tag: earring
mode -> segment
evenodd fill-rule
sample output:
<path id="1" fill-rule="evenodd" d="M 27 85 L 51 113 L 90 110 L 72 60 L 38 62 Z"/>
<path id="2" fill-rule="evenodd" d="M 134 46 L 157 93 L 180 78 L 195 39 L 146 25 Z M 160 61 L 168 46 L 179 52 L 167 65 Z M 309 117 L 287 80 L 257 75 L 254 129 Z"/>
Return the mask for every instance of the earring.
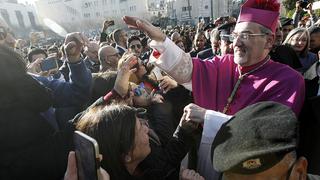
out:
<path id="1" fill-rule="evenodd" d="M 127 163 L 131 161 L 131 156 L 126 155 L 125 158 L 125 162 L 127 162 Z"/>

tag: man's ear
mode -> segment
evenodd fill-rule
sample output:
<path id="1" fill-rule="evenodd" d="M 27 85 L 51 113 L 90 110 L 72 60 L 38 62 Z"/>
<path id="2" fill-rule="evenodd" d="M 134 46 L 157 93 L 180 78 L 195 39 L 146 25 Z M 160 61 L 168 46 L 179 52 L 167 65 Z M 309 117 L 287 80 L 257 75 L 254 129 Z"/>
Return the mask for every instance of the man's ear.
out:
<path id="1" fill-rule="evenodd" d="M 299 177 L 299 180 L 306 180 L 307 178 L 307 169 L 308 163 L 306 158 L 305 157 L 301 157 L 295 162 L 291 175 L 291 177 Z"/>
<path id="2" fill-rule="evenodd" d="M 274 44 L 275 40 L 275 35 L 273 34 L 268 34 L 267 37 L 266 46 L 265 44 L 265 49 L 270 49 L 271 50 Z"/>

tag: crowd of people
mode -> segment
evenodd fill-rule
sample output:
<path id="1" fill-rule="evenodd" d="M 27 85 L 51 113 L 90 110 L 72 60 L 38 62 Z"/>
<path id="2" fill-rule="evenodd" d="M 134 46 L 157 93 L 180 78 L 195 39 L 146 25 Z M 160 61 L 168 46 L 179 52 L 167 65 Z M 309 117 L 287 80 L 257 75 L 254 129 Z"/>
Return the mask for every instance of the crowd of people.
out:
<path id="1" fill-rule="evenodd" d="M 99 172 L 99 179 L 107 180 L 138 179 L 225 180 L 254 179 L 320 179 L 320 140 L 319 87 L 320 23 L 312 10 L 312 4 L 303 5 L 303 1 L 297 1 L 293 18 L 279 17 L 280 4 L 275 0 L 247 0 L 242 6 L 238 17 L 220 17 L 207 24 L 202 20 L 195 26 L 178 26 L 168 29 L 162 29 L 141 18 L 128 16 L 123 16 L 123 23 L 135 31 L 124 29 L 116 29 L 110 34 L 108 29 L 114 25 L 114 21 L 103 21 L 99 38 L 95 32 L 89 38 L 84 33 L 76 32 L 68 33 L 62 42 L 53 42 L 45 47 L 32 43 L 27 39 L 15 39 L 13 33 L 5 22 L 0 22 L 0 125 L 0 179 L 57 179 L 78 180 L 76 156 L 74 150 L 73 134 L 76 130 L 85 133 L 97 141 L 101 155 Z"/>

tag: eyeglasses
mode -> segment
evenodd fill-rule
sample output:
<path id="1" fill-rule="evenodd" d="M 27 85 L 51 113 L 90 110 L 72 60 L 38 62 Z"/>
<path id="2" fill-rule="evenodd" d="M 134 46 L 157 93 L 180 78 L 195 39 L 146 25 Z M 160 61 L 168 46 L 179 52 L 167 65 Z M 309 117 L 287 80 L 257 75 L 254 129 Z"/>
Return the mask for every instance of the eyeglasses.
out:
<path id="1" fill-rule="evenodd" d="M 142 46 L 139 44 L 135 44 L 137 45 L 131 45 L 130 48 L 133 49 L 138 48 L 139 50 Z"/>
<path id="2" fill-rule="evenodd" d="M 220 39 L 228 42 L 232 43 L 234 39 L 234 38 L 230 36 L 232 35 L 223 34 L 225 35 L 220 35 Z"/>
<path id="3" fill-rule="evenodd" d="M 237 38 L 241 39 L 239 40 L 245 40 L 243 41 L 248 40 L 249 40 L 249 38 L 253 37 L 262 36 L 266 36 L 267 34 L 262 33 L 258 34 L 246 33 L 231 33 L 233 34 L 229 35 L 229 39 L 232 41 L 233 41 Z"/>

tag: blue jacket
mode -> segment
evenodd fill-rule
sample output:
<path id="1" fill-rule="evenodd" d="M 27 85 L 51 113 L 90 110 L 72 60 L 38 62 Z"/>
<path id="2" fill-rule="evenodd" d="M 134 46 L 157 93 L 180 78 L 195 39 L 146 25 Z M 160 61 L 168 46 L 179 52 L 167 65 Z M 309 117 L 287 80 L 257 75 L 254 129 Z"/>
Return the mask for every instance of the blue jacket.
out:
<path id="1" fill-rule="evenodd" d="M 54 111 L 50 110 L 45 113 L 46 119 L 50 119 L 54 118 L 57 121 L 59 128 L 63 129 L 65 127 L 65 123 L 69 120 L 73 118 L 73 116 L 82 111 L 83 107 L 87 104 L 90 96 L 92 79 L 91 73 L 89 69 L 87 69 L 82 59 L 79 63 L 73 64 L 68 64 L 70 71 L 69 75 L 70 79 L 69 82 L 62 80 L 56 79 L 50 80 L 46 77 L 39 76 L 35 75 L 32 75 L 35 79 L 42 83 L 45 87 L 49 88 L 52 92 L 53 100 L 53 106 L 55 109 Z M 55 117 L 49 117 L 53 115 Z M 51 113 L 54 112 L 54 114 Z"/>

